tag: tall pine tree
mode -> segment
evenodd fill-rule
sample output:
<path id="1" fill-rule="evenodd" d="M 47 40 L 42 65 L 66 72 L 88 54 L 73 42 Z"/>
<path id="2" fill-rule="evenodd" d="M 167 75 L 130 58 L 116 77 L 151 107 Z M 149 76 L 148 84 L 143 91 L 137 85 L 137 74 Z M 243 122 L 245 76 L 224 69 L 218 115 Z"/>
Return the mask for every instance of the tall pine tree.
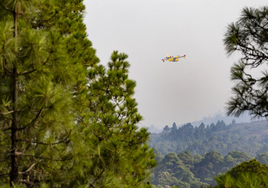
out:
<path id="1" fill-rule="evenodd" d="M 136 83 L 128 78 L 128 69 L 130 65 L 126 60 L 128 55 L 114 51 L 111 56 L 111 60 L 108 64 L 107 71 L 104 66 L 99 66 L 95 69 L 91 69 L 89 75 L 89 91 L 88 96 L 90 100 L 88 112 L 80 120 L 79 124 L 85 125 L 81 131 L 83 137 L 89 141 L 85 142 L 90 145 L 89 153 L 92 161 L 84 171 L 82 175 L 88 177 L 86 181 L 81 178 L 81 184 L 87 184 L 91 187 L 151 187 L 149 180 L 149 170 L 156 165 L 153 150 L 148 145 L 149 134 L 145 128 L 138 129 L 137 125 L 142 118 L 137 109 L 137 104 L 133 96 Z"/>
<path id="2" fill-rule="evenodd" d="M 148 146 L 149 133 L 144 129 L 138 129 L 137 124 L 141 119 L 141 115 L 137 112 L 137 104 L 133 98 L 135 82 L 128 79 L 128 72 L 129 64 L 126 60 L 127 55 L 113 52 L 107 71 L 103 66 L 97 65 L 98 61 L 91 43 L 87 38 L 86 29 L 83 23 L 83 12 L 85 8 L 81 0 L 2 0 L 0 4 L 0 133 L 0 184 L 4 186 L 54 187 L 149 187 L 149 169 L 155 166 L 153 151 Z"/>
<path id="3" fill-rule="evenodd" d="M 12 186 L 16 184 L 23 184 L 29 187 L 33 187 L 45 184 L 64 186 L 70 184 L 61 169 L 71 167 L 73 163 L 72 141 L 75 119 L 79 116 L 76 112 L 77 106 L 85 97 L 87 67 L 92 66 L 98 62 L 95 53 L 86 37 L 85 27 L 82 22 L 84 6 L 80 0 L 73 1 L 69 0 L 50 1 L 24 0 L 2 0 L 0 4 L 0 85 L 0 114 L 1 124 L 0 135 L 1 147 L 0 158 L 1 162 L 0 171 L 1 184 L 8 184 Z"/>

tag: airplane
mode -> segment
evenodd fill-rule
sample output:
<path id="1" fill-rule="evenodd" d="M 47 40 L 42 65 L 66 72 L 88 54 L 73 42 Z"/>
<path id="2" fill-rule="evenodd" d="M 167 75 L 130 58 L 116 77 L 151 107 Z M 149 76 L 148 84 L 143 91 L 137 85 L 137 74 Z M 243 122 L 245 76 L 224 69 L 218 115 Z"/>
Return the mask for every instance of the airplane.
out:
<path id="1" fill-rule="evenodd" d="M 173 62 L 178 62 L 180 58 L 184 58 L 185 60 L 186 56 L 187 55 L 179 56 L 180 55 L 175 56 L 171 56 L 167 54 L 167 56 L 161 60 L 164 62 L 166 61 Z"/>

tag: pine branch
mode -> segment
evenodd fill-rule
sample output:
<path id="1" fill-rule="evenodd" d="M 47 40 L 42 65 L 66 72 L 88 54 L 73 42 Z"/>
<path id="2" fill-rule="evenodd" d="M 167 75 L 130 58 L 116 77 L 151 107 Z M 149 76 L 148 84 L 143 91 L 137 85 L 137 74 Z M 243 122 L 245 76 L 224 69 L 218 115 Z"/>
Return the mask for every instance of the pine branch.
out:
<path id="1" fill-rule="evenodd" d="M 25 174 L 31 170 L 37 163 L 33 163 L 27 170 L 23 172 L 19 172 L 19 174 Z"/>
<path id="2" fill-rule="evenodd" d="M 26 71 L 22 73 L 19 73 L 19 75 L 25 75 L 30 74 L 36 71 L 38 69 L 35 68 L 29 71 Z"/>
<path id="3" fill-rule="evenodd" d="M 40 117 L 43 109 L 43 106 L 39 111 L 35 118 L 28 124 L 26 126 L 19 128 L 16 129 L 19 130 L 23 130 L 31 125 L 35 126 L 38 121 L 37 121 L 39 117 Z"/>
<path id="4" fill-rule="evenodd" d="M 96 181 L 101 177 L 101 175 L 104 173 L 105 169 L 104 167 L 101 172 L 92 183 L 91 182 L 89 188 L 90 188 L 90 186 L 93 188 L 95 188 L 94 183 L 95 185 Z"/>
<path id="5" fill-rule="evenodd" d="M 23 73 L 18 73 L 18 75 L 27 75 L 32 73 L 36 71 L 37 69 L 38 68 L 34 68 L 34 69 L 22 72 Z M 42 66 L 46 65 L 46 64 L 49 60 L 51 56 L 52 53 L 49 53 L 49 55 L 46 60 L 42 63 L 43 64 L 39 66 Z"/>
<path id="6" fill-rule="evenodd" d="M 4 128 L 0 128 L 1 131 L 6 131 L 11 129 L 13 127 L 2 127 Z"/>
<path id="7" fill-rule="evenodd" d="M 25 184 L 29 187 L 34 187 L 34 183 L 28 181 L 24 179 L 21 179 L 18 181 Z"/>
<path id="8" fill-rule="evenodd" d="M 26 142 L 34 144 L 47 145 L 57 145 L 63 143 L 69 143 L 70 142 L 69 138 L 68 140 L 69 134 L 64 140 L 52 143 L 38 142 L 31 141 L 23 139 L 17 139 L 18 142 Z"/>
<path id="9" fill-rule="evenodd" d="M 7 174 L 0 174 L 0 178 L 4 176 L 9 176 L 9 173 L 5 173 Z"/>
<path id="10" fill-rule="evenodd" d="M 68 161 L 72 160 L 72 158 L 62 159 L 55 159 L 47 157 L 36 156 L 34 155 L 25 154 L 21 152 L 16 152 L 15 154 L 18 156 L 32 157 L 33 158 L 42 159 L 52 161 L 62 161 L 60 162 L 64 161 Z"/>
<path id="11" fill-rule="evenodd" d="M 14 75 L 12 71 L 9 70 L 6 66 L 5 62 L 4 60 L 3 66 L 5 71 L 8 75 L 13 76 Z"/>

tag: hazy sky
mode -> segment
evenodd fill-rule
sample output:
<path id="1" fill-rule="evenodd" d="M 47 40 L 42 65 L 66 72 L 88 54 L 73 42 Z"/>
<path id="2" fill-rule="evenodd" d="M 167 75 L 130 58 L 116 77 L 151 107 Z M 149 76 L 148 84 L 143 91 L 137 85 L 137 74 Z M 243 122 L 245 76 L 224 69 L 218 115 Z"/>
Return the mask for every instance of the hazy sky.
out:
<path id="1" fill-rule="evenodd" d="M 86 10 L 86 16 L 84 21 L 87 26 L 88 37 L 92 42 L 103 65 L 108 63 L 111 53 L 115 50 L 129 54 L 128 60 L 131 65 L 129 77 L 137 82 L 137 86 L 135 90 L 135 97 L 138 103 L 139 111 L 144 118 L 139 126 L 151 126 L 162 127 L 166 125 L 171 125 L 174 121 L 178 125 L 202 119 L 206 116 L 211 116 L 220 111 L 224 113 L 227 100 L 231 95 L 231 87 L 235 84 L 230 81 L 230 66 L 238 59 L 237 54 L 227 58 L 223 43 L 223 38 L 228 24 L 235 21 L 239 18 L 242 8 L 248 6 L 257 8 L 268 4 L 266 0 L 148 0 L 85 0 Z M 187 59 L 182 59 L 177 63 L 163 63 L 161 60 L 167 53 L 171 55 L 187 55 Z"/>

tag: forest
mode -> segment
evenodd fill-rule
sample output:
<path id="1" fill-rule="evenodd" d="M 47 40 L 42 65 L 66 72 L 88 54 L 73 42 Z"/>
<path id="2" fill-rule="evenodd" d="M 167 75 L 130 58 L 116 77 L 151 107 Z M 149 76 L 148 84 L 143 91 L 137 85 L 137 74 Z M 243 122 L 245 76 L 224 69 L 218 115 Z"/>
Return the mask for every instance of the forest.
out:
<path id="1" fill-rule="evenodd" d="M 224 156 L 233 151 L 244 151 L 254 158 L 258 153 L 263 153 L 268 151 L 268 143 L 267 145 L 268 137 L 267 133 L 268 131 L 268 123 L 266 120 L 260 121 L 253 121 L 249 123 L 236 123 L 234 120 L 231 124 L 227 125 L 223 121 L 219 120 L 216 124 L 205 125 L 202 123 L 198 126 L 195 127 L 189 123 L 177 128 L 176 123 L 173 123 L 172 127 L 166 126 L 161 133 L 157 134 L 153 133 L 150 136 L 150 146 L 154 148 L 159 151 L 163 156 L 171 152 L 180 153 L 188 150 L 195 155 L 203 155 L 213 150 L 218 152 Z"/>
<path id="2" fill-rule="evenodd" d="M 215 188 L 220 187 L 224 188 L 231 185 L 231 187 L 247 187 L 251 184 L 256 184 L 250 187 L 268 187 L 268 152 L 258 154 L 254 159 L 245 152 L 240 152 L 234 151 L 223 157 L 219 152 L 211 151 L 203 156 L 199 155 L 192 155 L 190 151 L 186 151 L 178 154 L 174 153 L 170 153 L 163 157 L 160 153 L 156 153 L 158 165 L 152 172 L 151 178 L 153 186 L 156 188 L 171 187 L 188 188 L 213 187 Z M 252 177 L 262 174 L 263 172 L 263 177 L 260 179 Z M 234 177 L 228 177 L 233 171 L 236 173 Z M 238 178 L 238 171 L 239 171 L 241 178 Z M 236 185 L 240 183 L 240 186 Z"/>
<path id="3" fill-rule="evenodd" d="M 134 96 L 137 83 L 129 78 L 130 63 L 126 53 L 113 51 L 106 65 L 102 65 L 88 36 L 83 21 L 86 10 L 82 0 L 0 0 L 0 175 L 0 186 L 4 188 L 48 188 L 52 187 L 63 188 L 118 188 L 189 187 L 214 186 L 219 187 L 244 187 L 243 182 L 267 187 L 268 167 L 262 163 L 267 163 L 267 128 L 264 122 L 255 122 L 249 125 L 233 123 L 227 126 L 222 120 L 215 124 L 207 125 L 201 124 L 198 128 L 188 124 L 178 128 L 175 123 L 170 129 L 168 125 L 160 135 L 150 135 L 147 129 L 138 126 L 143 118 L 138 109 L 138 104 Z M 228 114 L 238 116 L 248 110 L 253 117 L 268 117 L 268 72 L 263 72 L 262 78 L 255 78 L 244 71 L 248 67 L 255 68 L 267 61 L 267 24 L 268 7 L 257 9 L 245 8 L 239 21 L 228 26 L 224 39 L 227 54 L 236 51 L 243 53 L 240 61 L 231 67 L 231 77 L 236 83 L 233 89 L 233 95 L 228 102 Z M 248 177 L 252 177 L 250 182 L 244 181 Z"/>
<path id="4" fill-rule="evenodd" d="M 227 125 L 222 121 L 218 121 L 216 125 L 212 124 L 206 126 L 202 123 L 199 127 L 194 127 L 190 124 L 183 125 L 182 127 L 177 128 L 175 122 L 170 129 L 167 125 L 161 134 L 152 134 L 150 143 L 155 149 L 156 158 L 158 165 L 152 172 L 152 184 L 159 188 L 166 186 L 164 185 L 175 186 L 182 188 L 192 188 L 216 186 L 215 177 L 219 176 L 225 173 L 241 163 L 255 159 L 262 164 L 268 164 L 268 160 L 267 133 L 267 121 L 259 121 L 248 123 L 242 123 L 236 124 L 234 120 L 231 125 Z"/>

